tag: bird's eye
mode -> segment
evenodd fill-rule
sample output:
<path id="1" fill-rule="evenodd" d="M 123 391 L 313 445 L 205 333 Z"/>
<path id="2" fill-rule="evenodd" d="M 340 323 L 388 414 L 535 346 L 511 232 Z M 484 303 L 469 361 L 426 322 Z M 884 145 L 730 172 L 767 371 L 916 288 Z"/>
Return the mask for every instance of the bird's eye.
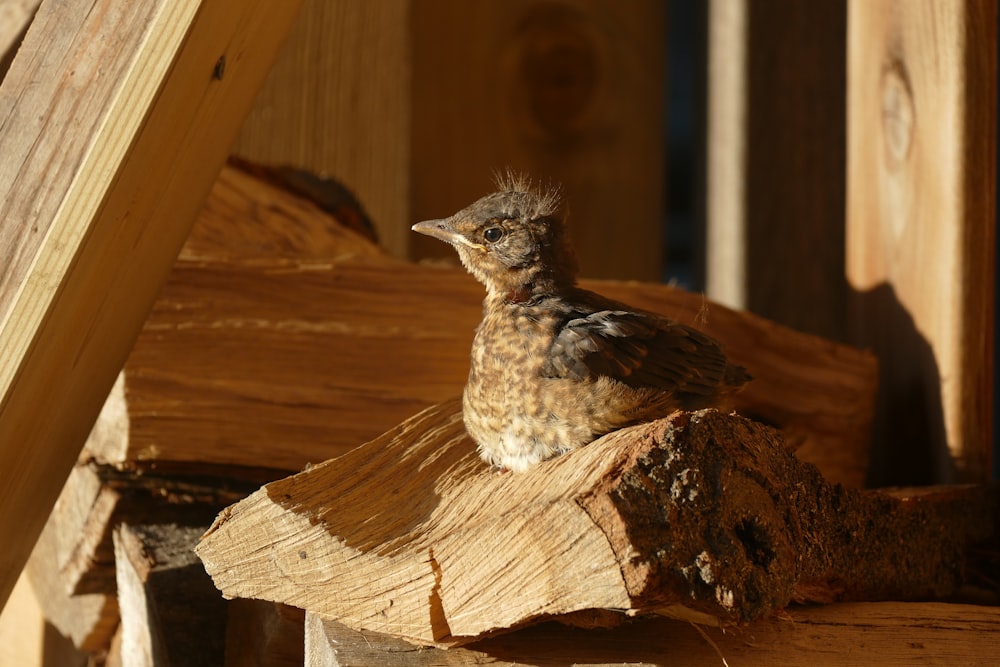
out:
<path id="1" fill-rule="evenodd" d="M 483 236 L 487 242 L 495 243 L 502 239 L 504 235 L 504 230 L 499 227 L 489 227 L 483 232 Z"/>

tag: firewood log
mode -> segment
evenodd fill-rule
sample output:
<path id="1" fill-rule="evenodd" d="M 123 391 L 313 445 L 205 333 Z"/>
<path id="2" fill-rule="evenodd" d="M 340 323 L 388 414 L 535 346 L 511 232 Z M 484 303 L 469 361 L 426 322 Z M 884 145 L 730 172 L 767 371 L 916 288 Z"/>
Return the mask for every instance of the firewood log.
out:
<path id="1" fill-rule="evenodd" d="M 742 623 L 766 617 L 793 601 L 908 599 L 950 595 L 964 582 L 968 546 L 991 537 L 997 519 L 997 493 L 984 486 L 900 499 L 879 491 L 863 492 L 828 483 L 813 465 L 801 462 L 786 448 L 778 431 L 734 414 L 713 411 L 679 412 L 669 418 L 615 432 L 522 474 L 492 472 L 480 459 L 464 430 L 457 400 L 430 408 L 354 451 L 267 486 L 223 512 L 195 550 L 225 596 L 260 598 L 297 606 L 356 628 L 386 633 L 418 643 L 453 645 L 552 616 L 593 609 L 635 614 L 657 612 L 713 624 Z"/>

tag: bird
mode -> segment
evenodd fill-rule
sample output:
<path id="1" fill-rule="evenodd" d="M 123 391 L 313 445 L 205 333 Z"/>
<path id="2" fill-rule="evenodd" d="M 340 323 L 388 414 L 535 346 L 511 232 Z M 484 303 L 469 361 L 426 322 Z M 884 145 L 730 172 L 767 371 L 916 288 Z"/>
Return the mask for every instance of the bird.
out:
<path id="1" fill-rule="evenodd" d="M 484 462 L 502 471 L 523 472 L 546 460 L 588 444 L 606 433 L 669 415 L 677 410 L 710 407 L 744 386 L 752 377 L 743 367 L 730 362 L 717 341 L 701 331 L 661 315 L 628 306 L 577 286 L 578 265 L 569 240 L 559 186 L 542 186 L 522 174 L 507 172 L 496 175 L 496 190 L 447 218 L 417 222 L 410 229 L 451 244 L 467 271 L 486 287 L 482 319 L 474 334 L 469 375 L 462 395 L 463 421 Z"/>

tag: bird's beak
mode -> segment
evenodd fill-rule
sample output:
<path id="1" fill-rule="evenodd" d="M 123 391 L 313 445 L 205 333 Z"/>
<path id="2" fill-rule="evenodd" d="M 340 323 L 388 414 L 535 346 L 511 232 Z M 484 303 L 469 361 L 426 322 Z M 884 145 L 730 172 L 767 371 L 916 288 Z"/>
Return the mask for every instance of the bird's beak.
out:
<path id="1" fill-rule="evenodd" d="M 433 237 L 451 244 L 457 243 L 460 235 L 452 228 L 447 219 L 420 221 L 410 228 L 416 232 Z"/>
<path id="2" fill-rule="evenodd" d="M 463 245 L 482 250 L 486 250 L 484 246 L 471 242 L 463 235 L 455 231 L 452 227 L 448 219 L 439 219 L 420 222 L 413 225 L 411 229 L 416 232 L 427 235 L 453 245 Z"/>

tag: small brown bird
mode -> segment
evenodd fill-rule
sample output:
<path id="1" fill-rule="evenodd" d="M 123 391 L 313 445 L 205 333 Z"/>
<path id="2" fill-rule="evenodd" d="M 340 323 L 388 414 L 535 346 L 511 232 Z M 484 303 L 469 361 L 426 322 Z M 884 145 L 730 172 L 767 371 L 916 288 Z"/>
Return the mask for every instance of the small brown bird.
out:
<path id="1" fill-rule="evenodd" d="M 463 396 L 463 420 L 486 463 L 519 472 L 539 462 L 584 445 L 613 430 L 668 415 L 676 409 L 706 407 L 739 388 L 751 378 L 742 367 L 729 364 L 717 341 L 694 329 L 661 316 L 632 308 L 576 286 L 577 267 L 561 216 L 559 191 L 538 189 L 524 178 L 508 174 L 497 179 L 498 190 L 448 218 L 417 223 L 411 229 L 452 244 L 466 269 L 486 287 L 483 318 L 474 337 L 470 372 Z"/>

